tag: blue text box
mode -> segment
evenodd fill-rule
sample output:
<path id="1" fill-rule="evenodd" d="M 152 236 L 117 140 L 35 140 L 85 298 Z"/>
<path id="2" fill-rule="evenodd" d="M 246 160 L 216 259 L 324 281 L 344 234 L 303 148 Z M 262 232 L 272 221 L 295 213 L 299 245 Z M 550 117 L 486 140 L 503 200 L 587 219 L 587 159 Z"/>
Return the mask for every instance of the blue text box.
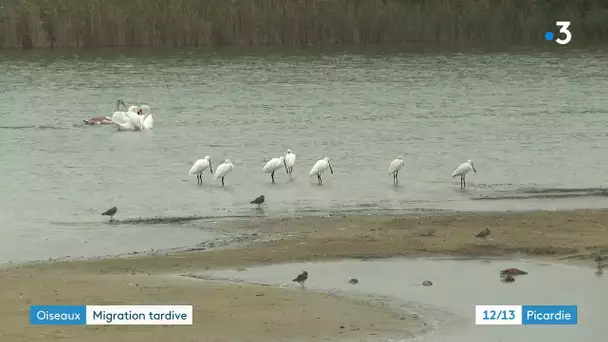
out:
<path id="1" fill-rule="evenodd" d="M 522 305 L 522 325 L 575 325 L 578 323 L 577 318 L 577 305 Z"/>
<path id="2" fill-rule="evenodd" d="M 30 325 L 86 325 L 86 305 L 32 305 L 30 308 Z"/>

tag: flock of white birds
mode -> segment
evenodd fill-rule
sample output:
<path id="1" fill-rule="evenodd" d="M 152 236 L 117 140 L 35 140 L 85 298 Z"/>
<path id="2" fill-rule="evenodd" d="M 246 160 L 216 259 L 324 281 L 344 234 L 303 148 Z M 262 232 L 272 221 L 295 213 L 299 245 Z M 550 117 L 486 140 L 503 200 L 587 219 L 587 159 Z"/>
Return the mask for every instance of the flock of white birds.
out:
<path id="1" fill-rule="evenodd" d="M 189 176 L 196 175 L 198 184 L 202 184 L 202 175 L 205 170 L 209 169 L 210 174 L 212 174 L 214 179 L 220 179 L 224 187 L 224 179 L 234 168 L 232 162 L 228 159 L 218 166 L 214 174 L 213 170 L 211 156 L 207 156 L 202 159 L 198 159 L 192 166 L 189 171 Z M 292 179 L 292 175 L 293 169 L 296 163 L 296 154 L 291 150 L 287 150 L 286 156 L 277 157 L 270 159 L 261 170 L 263 173 L 270 174 L 271 182 L 275 182 L 274 175 L 277 170 L 284 168 L 290 179 Z M 326 157 L 319 160 L 314 164 L 309 173 L 309 177 L 317 176 L 319 186 L 323 183 L 321 176 L 328 168 L 333 175 L 333 171 L 330 158 Z M 466 187 L 465 175 L 472 170 L 476 173 L 474 162 L 469 160 L 459 165 L 452 174 L 452 177 L 460 176 L 461 182 L 461 190 Z M 388 172 L 393 178 L 394 185 L 398 185 L 398 173 L 404 167 L 405 163 L 401 155 L 390 163 Z"/>
<path id="2" fill-rule="evenodd" d="M 130 106 L 126 112 L 115 111 L 110 121 L 121 131 L 129 131 L 152 130 L 154 122 L 149 106 L 143 105 L 141 106 Z M 228 159 L 218 166 L 214 174 L 213 170 L 211 156 L 207 156 L 202 159 L 196 160 L 189 171 L 189 176 L 196 175 L 198 184 L 202 184 L 202 173 L 209 168 L 209 172 L 213 175 L 213 179 L 220 179 L 223 187 L 225 178 L 234 168 L 232 162 Z M 283 168 L 292 180 L 292 171 L 296 163 L 296 154 L 288 149 L 286 155 L 270 159 L 264 166 L 261 171 L 270 175 L 272 184 L 275 182 L 274 176 L 276 171 Z M 309 177 L 317 176 L 319 186 L 323 183 L 321 176 L 328 168 L 333 175 L 333 169 L 331 165 L 330 158 L 326 157 L 319 160 L 314 164 L 309 173 Z M 460 186 L 462 190 L 466 188 L 465 175 L 471 171 L 476 172 L 473 160 L 468 160 L 457 167 L 452 174 L 452 177 L 460 176 Z M 404 160 L 400 156 L 390 162 L 388 174 L 393 176 L 393 185 L 398 185 L 398 174 L 405 164 Z M 121 104 L 126 107 L 122 100 L 117 100 L 117 109 Z"/>

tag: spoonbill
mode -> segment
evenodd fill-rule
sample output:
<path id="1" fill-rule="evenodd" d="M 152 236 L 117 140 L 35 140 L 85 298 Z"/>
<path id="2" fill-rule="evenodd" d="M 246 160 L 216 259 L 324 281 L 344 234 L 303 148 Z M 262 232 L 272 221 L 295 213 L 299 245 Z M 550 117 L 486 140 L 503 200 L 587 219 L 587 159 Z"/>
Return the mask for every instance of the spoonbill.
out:
<path id="1" fill-rule="evenodd" d="M 215 179 L 221 178 L 222 186 L 223 188 L 224 186 L 224 179 L 227 174 L 232 171 L 234 167 L 230 160 L 226 158 L 225 162 L 218 166 L 215 173 L 214 178 Z"/>
<path id="2" fill-rule="evenodd" d="M 313 175 L 317 175 L 319 185 L 323 183 L 322 180 L 321 175 L 328 167 L 333 175 L 333 170 L 330 163 L 330 158 L 326 157 L 323 159 L 321 159 L 316 162 L 309 173 L 309 177 L 312 177 Z"/>
<path id="3" fill-rule="evenodd" d="M 402 158 L 402 156 L 398 156 L 397 158 L 393 160 L 390 164 L 388 172 L 390 176 L 392 173 L 394 185 L 398 185 L 398 173 L 400 169 L 404 166 L 404 161 Z"/>
<path id="4" fill-rule="evenodd" d="M 209 168 L 211 174 L 213 174 L 213 171 L 211 163 L 211 157 L 209 156 L 205 156 L 205 158 L 196 160 L 189 171 L 189 176 L 196 174 L 197 176 L 197 184 L 202 184 L 202 172 L 208 168 Z"/>
<path id="5" fill-rule="evenodd" d="M 287 171 L 291 180 L 292 177 L 292 172 L 296 162 L 296 154 L 295 154 L 289 149 L 288 148 L 287 153 L 285 156 L 285 160 Z"/>
<path id="6" fill-rule="evenodd" d="M 261 170 L 265 173 L 270 173 L 271 177 L 271 182 L 275 184 L 274 175 L 276 170 L 282 167 L 284 167 L 286 171 L 286 173 L 288 173 L 287 168 L 285 161 L 285 157 L 282 156 L 277 158 L 273 158 L 267 162 L 265 166 Z"/>
<path id="7" fill-rule="evenodd" d="M 466 186 L 465 175 L 472 170 L 476 173 L 476 170 L 474 166 L 474 162 L 470 160 L 468 160 L 468 161 L 459 165 L 452 174 L 452 177 L 460 176 L 461 180 L 461 189 L 465 189 Z"/>
<path id="8" fill-rule="evenodd" d="M 117 212 L 117 207 L 115 206 L 100 214 L 104 216 L 110 216 L 110 222 L 113 222 L 114 220 L 114 216 Z"/>

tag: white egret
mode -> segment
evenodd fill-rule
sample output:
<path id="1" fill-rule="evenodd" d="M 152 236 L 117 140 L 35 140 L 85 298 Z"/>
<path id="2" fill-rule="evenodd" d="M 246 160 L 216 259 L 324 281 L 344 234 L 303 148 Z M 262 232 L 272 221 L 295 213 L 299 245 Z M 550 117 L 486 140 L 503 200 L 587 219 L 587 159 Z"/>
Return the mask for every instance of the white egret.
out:
<path id="1" fill-rule="evenodd" d="M 261 170 L 265 173 L 270 173 L 271 177 L 271 182 L 273 183 L 275 182 L 274 177 L 275 171 L 283 166 L 288 174 L 287 167 L 285 163 L 285 157 L 282 156 L 277 158 L 273 158 L 269 161 L 266 164 Z"/>
<path id="2" fill-rule="evenodd" d="M 330 158 L 326 157 L 323 159 L 321 159 L 316 162 L 309 173 L 309 177 L 312 177 L 313 175 L 317 175 L 318 180 L 319 184 L 323 184 L 322 180 L 321 175 L 328 167 L 333 175 L 333 170 L 330 163 Z"/>
<path id="3" fill-rule="evenodd" d="M 230 160 L 226 158 L 225 162 L 218 166 L 215 173 L 214 178 L 215 179 L 221 178 L 222 186 L 224 186 L 224 179 L 227 174 L 232 171 L 234 167 Z"/>
<path id="4" fill-rule="evenodd" d="M 393 160 L 390 164 L 388 173 L 393 176 L 394 185 L 398 185 L 398 175 L 399 171 L 404 165 L 404 161 L 402 158 L 402 156 L 398 156 L 397 158 Z"/>
<path id="5" fill-rule="evenodd" d="M 476 173 L 476 170 L 474 166 L 474 162 L 470 160 L 468 160 L 468 161 L 459 165 L 452 174 L 452 177 L 460 176 L 461 178 L 461 189 L 464 189 L 466 186 L 465 175 L 472 170 Z"/>
<path id="6" fill-rule="evenodd" d="M 211 163 L 211 157 L 209 156 L 204 156 L 206 157 L 202 159 L 198 159 L 193 165 L 189 171 L 189 176 L 196 174 L 197 176 L 197 184 L 202 184 L 202 172 L 208 168 L 209 168 L 211 174 L 213 174 L 213 171 Z"/>
<path id="7" fill-rule="evenodd" d="M 292 177 L 293 167 L 295 166 L 296 160 L 296 154 L 295 154 L 289 149 L 288 148 L 287 153 L 285 156 L 285 161 L 287 173 L 289 174 L 290 180 Z"/>

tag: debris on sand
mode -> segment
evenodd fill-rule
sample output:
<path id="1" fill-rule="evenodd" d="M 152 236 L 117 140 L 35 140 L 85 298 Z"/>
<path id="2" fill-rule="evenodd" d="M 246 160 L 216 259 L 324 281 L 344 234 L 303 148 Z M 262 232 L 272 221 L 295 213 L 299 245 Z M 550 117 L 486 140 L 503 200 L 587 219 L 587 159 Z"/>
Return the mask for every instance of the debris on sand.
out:
<path id="1" fill-rule="evenodd" d="M 434 284 L 430 281 L 428 280 L 424 280 L 426 281 L 423 281 L 422 285 L 425 286 L 431 286 Z"/>
<path id="2" fill-rule="evenodd" d="M 355 285 L 356 283 L 357 285 L 359 281 L 355 278 L 351 278 L 349 281 L 349 283 Z"/>

